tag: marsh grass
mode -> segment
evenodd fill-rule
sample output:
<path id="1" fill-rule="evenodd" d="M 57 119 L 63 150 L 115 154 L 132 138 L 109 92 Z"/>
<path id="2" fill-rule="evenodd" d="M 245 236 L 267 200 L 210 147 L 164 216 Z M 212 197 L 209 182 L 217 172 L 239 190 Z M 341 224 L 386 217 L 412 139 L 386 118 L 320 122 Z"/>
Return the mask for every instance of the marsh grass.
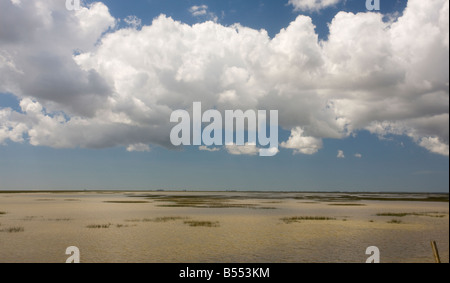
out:
<path id="1" fill-rule="evenodd" d="M 331 203 L 327 205 L 331 206 L 366 206 L 365 204 L 355 203 Z"/>
<path id="2" fill-rule="evenodd" d="M 143 220 L 139 219 L 125 219 L 125 222 L 140 222 Z"/>
<path id="3" fill-rule="evenodd" d="M 323 221 L 336 220 L 336 218 L 325 217 L 321 216 L 299 216 L 295 217 L 285 217 L 280 219 L 287 224 L 304 221 Z"/>
<path id="4" fill-rule="evenodd" d="M 403 222 L 400 220 L 396 219 L 392 219 L 392 220 L 387 222 L 387 223 L 394 224 L 400 224 Z"/>
<path id="5" fill-rule="evenodd" d="M 153 222 L 160 223 L 174 221 L 181 220 L 185 220 L 189 219 L 188 217 L 172 216 L 167 216 L 165 217 L 148 218 L 138 219 L 126 219 L 125 222 Z"/>
<path id="6" fill-rule="evenodd" d="M 0 230 L 0 232 L 15 233 L 24 232 L 24 227 L 11 227 L 4 229 Z"/>
<path id="7" fill-rule="evenodd" d="M 333 195 L 329 195 L 325 196 L 318 194 L 312 193 L 308 195 L 299 196 L 292 198 L 298 200 L 314 200 L 332 202 L 365 201 L 363 200 L 372 201 L 414 201 L 437 202 L 449 202 L 449 194 L 427 194 L 423 193 L 413 194 L 396 194 L 396 193 L 380 195 L 376 193 L 337 193 Z"/>
<path id="8" fill-rule="evenodd" d="M 188 219 L 188 217 L 158 217 L 154 219 L 153 218 L 153 222 L 167 222 L 171 221 L 184 220 Z"/>
<path id="9" fill-rule="evenodd" d="M 46 219 L 49 221 L 64 222 L 72 221 L 74 219 L 70 218 L 56 218 L 54 219 Z"/>
<path id="10" fill-rule="evenodd" d="M 143 195 L 139 196 L 129 196 L 132 197 L 139 197 L 163 203 L 156 206 L 160 207 L 179 208 L 211 208 L 215 209 L 222 208 L 235 208 L 258 209 L 276 209 L 276 207 L 261 206 L 257 204 L 243 203 L 237 203 L 232 201 L 239 199 L 243 199 L 238 197 L 229 197 L 221 195 L 175 195 L 171 196 L 167 195 Z"/>
<path id="11" fill-rule="evenodd" d="M 85 227 L 92 229 L 104 229 L 111 228 L 109 227 L 113 224 L 109 223 L 107 224 L 94 224 L 88 225 Z"/>
<path id="12" fill-rule="evenodd" d="M 38 217 L 39 216 L 26 216 L 23 218 L 19 220 L 26 221 L 32 221 L 38 218 L 42 218 L 42 216 Z"/>
<path id="13" fill-rule="evenodd" d="M 116 228 L 126 228 L 130 226 L 128 225 L 120 224 L 116 224 Z"/>
<path id="14" fill-rule="evenodd" d="M 207 221 L 202 221 L 186 220 L 188 221 L 184 221 L 184 224 L 188 225 L 191 227 L 220 227 L 220 223 L 216 221 L 217 222 Z"/>
<path id="15" fill-rule="evenodd" d="M 377 213 L 376 216 L 382 216 L 397 217 L 416 216 L 425 216 L 429 217 L 442 218 L 446 216 L 446 214 L 443 214 L 439 212 L 427 212 L 419 213 L 415 212 L 409 213 L 393 213 L 390 212 L 386 213 Z"/>
<path id="16" fill-rule="evenodd" d="M 136 204 L 149 203 L 149 201 L 104 201 L 104 203 L 109 203 L 124 204 Z"/>

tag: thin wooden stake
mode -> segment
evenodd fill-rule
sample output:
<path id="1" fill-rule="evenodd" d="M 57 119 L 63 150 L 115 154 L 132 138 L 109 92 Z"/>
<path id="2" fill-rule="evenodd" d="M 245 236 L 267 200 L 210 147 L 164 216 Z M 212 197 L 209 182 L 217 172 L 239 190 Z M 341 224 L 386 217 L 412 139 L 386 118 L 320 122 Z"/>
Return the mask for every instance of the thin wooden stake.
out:
<path id="1" fill-rule="evenodd" d="M 436 243 L 435 241 L 431 241 L 431 245 L 433 250 L 434 256 L 436 263 L 441 263 L 440 257 L 439 254 Z"/>

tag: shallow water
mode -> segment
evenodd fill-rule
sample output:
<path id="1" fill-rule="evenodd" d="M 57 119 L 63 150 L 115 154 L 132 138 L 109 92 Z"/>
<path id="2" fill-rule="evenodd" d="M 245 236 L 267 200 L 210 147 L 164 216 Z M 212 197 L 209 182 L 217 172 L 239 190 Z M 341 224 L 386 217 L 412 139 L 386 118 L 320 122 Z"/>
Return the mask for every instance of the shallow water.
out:
<path id="1" fill-rule="evenodd" d="M 250 193 L 234 192 L 212 193 L 178 193 L 174 192 L 132 193 L 115 192 L 111 193 L 83 192 L 79 193 L 42 193 L 0 194 L 0 212 L 7 212 L 0 215 L 0 262 L 66 262 L 65 249 L 72 245 L 79 248 L 82 262 L 209 263 L 249 263 L 365 262 L 368 256 L 365 252 L 367 247 L 376 246 L 381 250 L 381 262 L 434 262 L 430 241 L 437 241 L 442 262 L 449 262 L 449 202 L 397 201 L 363 200 L 357 202 L 339 197 L 335 194 L 282 193 Z M 282 218 L 316 216 L 334 218 L 334 220 L 303 220 L 287 224 Z M 377 216 L 376 213 L 421 213 L 402 217 Z M 185 221 L 209 222 L 219 227 L 190 226 Z M 88 228 L 92 225 L 103 225 L 108 228 Z M 388 223 L 393 219 L 401 220 L 400 224 Z M 9 231 L 12 227 L 23 228 L 18 231 Z M 131 201 L 146 201 L 146 203 L 127 203 Z M 158 218 L 171 216 L 175 219 Z"/>

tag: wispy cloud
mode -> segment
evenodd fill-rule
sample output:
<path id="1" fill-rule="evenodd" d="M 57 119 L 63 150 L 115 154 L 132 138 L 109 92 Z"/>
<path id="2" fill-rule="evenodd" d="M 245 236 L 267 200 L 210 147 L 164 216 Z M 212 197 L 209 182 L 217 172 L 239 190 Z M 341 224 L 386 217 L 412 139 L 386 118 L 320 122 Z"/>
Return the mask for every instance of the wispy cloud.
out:
<path id="1" fill-rule="evenodd" d="M 337 4 L 343 0 L 289 0 L 289 4 L 293 6 L 296 11 L 312 11 L 317 12 L 321 10 Z"/>
<path id="2" fill-rule="evenodd" d="M 127 147 L 127 151 L 130 152 L 146 152 L 150 151 L 150 149 L 149 145 L 144 144 L 141 143 L 137 144 L 130 145 Z"/>
<path id="3" fill-rule="evenodd" d="M 216 14 L 212 12 L 208 11 L 208 6 L 206 5 L 193 5 L 189 10 L 192 16 L 216 22 L 218 21 L 218 18 Z"/>
<path id="4" fill-rule="evenodd" d="M 202 151 L 217 152 L 221 150 L 220 148 L 216 147 L 209 147 L 205 146 L 201 146 L 200 145 L 199 150 Z"/>
<path id="5" fill-rule="evenodd" d="M 135 28 L 135 29 L 140 27 L 142 24 L 142 23 L 141 19 L 136 16 L 127 16 L 124 20 L 125 23 L 131 27 Z"/>
<path id="6" fill-rule="evenodd" d="M 252 144 L 246 143 L 245 146 L 239 146 L 234 144 L 232 145 L 226 145 L 225 147 L 229 154 L 236 155 L 249 155 L 253 156 L 259 154 L 259 148 L 254 144 Z"/>

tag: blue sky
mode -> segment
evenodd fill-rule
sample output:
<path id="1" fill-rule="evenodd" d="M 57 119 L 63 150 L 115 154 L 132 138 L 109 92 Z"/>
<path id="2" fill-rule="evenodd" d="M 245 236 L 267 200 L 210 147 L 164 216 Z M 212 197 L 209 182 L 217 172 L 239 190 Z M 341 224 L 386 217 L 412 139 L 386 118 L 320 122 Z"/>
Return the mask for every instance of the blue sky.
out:
<path id="1" fill-rule="evenodd" d="M 383 46 L 387 30 L 403 31 L 401 18 L 407 6 L 407 0 L 381 0 L 382 22 L 378 21 L 367 11 L 363 0 L 336 1 L 335 5 L 316 10 L 297 9 L 286 1 L 263 0 L 195 1 L 166 0 L 126 1 L 107 0 L 102 2 L 109 12 L 94 9 L 86 3 L 94 17 L 81 18 L 91 25 L 89 35 L 75 35 L 66 43 L 50 47 L 40 40 L 26 42 L 24 32 L 19 28 L 13 32 L 22 40 L 14 41 L 11 35 L 0 30 L 0 73 L 0 112 L 0 153 L 0 190 L 71 190 L 84 189 L 143 190 L 150 189 L 301 191 L 379 191 L 448 192 L 449 181 L 448 140 L 448 114 L 448 63 L 441 66 L 447 73 L 446 78 L 416 69 L 420 65 L 448 61 L 448 46 L 441 47 L 424 32 L 418 31 L 416 39 L 397 37 Z M 152 49 L 157 40 L 158 24 L 175 30 L 179 27 L 169 20 L 154 20 L 162 14 L 189 27 L 211 21 L 222 31 L 236 23 L 256 31 L 266 29 L 269 39 L 254 37 L 255 46 L 268 46 L 276 43 L 278 32 L 290 25 L 294 27 L 286 33 L 287 43 L 274 48 L 277 58 L 294 57 L 282 65 L 279 59 L 274 60 L 279 75 L 269 71 L 257 78 L 260 71 L 247 58 L 258 55 L 259 49 L 242 50 L 242 62 L 234 55 L 230 58 L 256 78 L 242 86 L 237 78 L 232 84 L 238 101 L 211 100 L 212 91 L 203 87 L 211 82 L 207 77 L 197 85 L 188 79 L 182 88 L 165 81 L 180 81 L 159 65 L 146 71 L 137 66 L 132 53 L 144 52 L 133 46 L 148 39 Z M 274 157 L 230 153 L 225 148 L 215 152 L 203 151 L 193 146 L 174 149 L 167 146 L 161 136 L 168 135 L 166 124 L 169 117 L 153 116 L 152 111 L 165 114 L 166 109 L 188 108 L 200 98 L 219 109 L 234 106 L 238 109 L 277 109 L 280 113 L 279 141 L 281 151 Z M 431 50 L 443 51 L 443 58 L 425 58 L 416 65 L 407 63 L 399 68 L 389 62 L 405 55 L 390 47 L 411 45 L 408 40 Z M 94 68 L 98 77 L 87 75 L 88 85 L 76 88 L 85 81 L 67 87 L 73 94 L 65 96 L 55 90 L 59 86 L 50 78 L 54 75 L 62 83 L 71 73 L 83 76 L 88 68 Z M 346 48 L 357 49 L 370 40 L 375 40 L 366 46 L 374 46 L 374 54 L 380 54 L 380 65 L 360 55 L 342 64 Z M 154 63 L 158 55 L 179 58 L 169 62 L 177 62 L 190 54 L 184 49 L 172 52 L 156 48 L 149 53 L 137 58 Z M 320 43 L 309 47 L 311 31 L 302 39 L 294 39 L 308 24 L 299 20 L 299 16 L 311 18 Z M 35 75 L 40 55 L 53 49 L 59 62 L 41 60 L 47 69 Z M 13 7 L 9 0 L 0 0 L 1 4 L 27 16 L 27 1 Z M 305 62 L 314 62 L 315 52 L 308 53 L 311 48 L 317 48 L 327 63 L 305 63 L 298 58 L 310 58 Z M 369 69 L 376 65 L 370 75 L 379 78 L 372 83 L 363 76 L 360 66 Z M 348 29 L 343 12 L 351 12 L 356 31 Z M 432 85 L 416 92 L 414 82 L 422 79 Z M 131 28 L 125 20 L 129 15 L 140 19 L 140 25 Z M 416 7 L 411 4 L 410 15 L 420 9 L 425 13 L 441 7 Z M 56 34 L 67 34 L 66 24 L 49 28 Z M 324 78 L 313 76 L 303 81 L 317 67 L 324 72 Z M 148 72 L 148 84 L 134 81 L 144 72 Z M 224 78 L 225 74 L 215 75 L 216 61 L 206 68 L 216 77 Z M 145 115 L 138 117 L 136 107 L 143 104 L 147 106 Z M 337 68 L 349 69 L 348 74 L 329 75 Z M 362 25 L 373 26 L 377 34 L 366 34 Z M 79 50 L 77 58 L 66 57 L 66 50 Z M 335 18 L 334 34 L 329 41 L 329 26 Z M 261 90 L 264 94 L 253 101 L 248 97 Z M 282 49 L 294 45 L 298 48 L 284 54 Z M 11 66 L 21 70 L 27 79 L 23 80 Z M 143 121 L 152 121 L 140 128 L 130 129 Z M 150 98 L 143 89 L 150 91 L 161 92 Z M 177 76 L 187 65 L 175 67 Z M 39 16 L 32 15 L 30 22 L 40 22 Z M 392 28 L 387 22 L 392 19 L 399 24 Z M 59 11 L 60 7 L 48 5 L 48 10 Z M 61 10 L 63 14 L 72 17 L 74 12 Z M 342 48 L 339 38 L 351 45 Z M 119 45 L 132 37 L 126 48 Z M 191 31 L 202 38 L 201 29 Z M 189 75 L 194 74 L 202 65 L 190 70 Z M 259 58 L 260 62 L 271 62 L 269 58 Z M 130 107 L 127 101 L 141 101 Z M 296 129 L 302 129 L 302 134 L 295 136 Z M 38 39 L 40 30 L 32 31 Z M 152 27 L 148 34 L 143 27 Z M 152 75 L 159 79 L 150 82 Z M 449 37 L 444 33 L 435 37 Z M 334 110 L 329 116 L 326 109 Z M 238 45 L 244 49 L 249 45 Z"/>

